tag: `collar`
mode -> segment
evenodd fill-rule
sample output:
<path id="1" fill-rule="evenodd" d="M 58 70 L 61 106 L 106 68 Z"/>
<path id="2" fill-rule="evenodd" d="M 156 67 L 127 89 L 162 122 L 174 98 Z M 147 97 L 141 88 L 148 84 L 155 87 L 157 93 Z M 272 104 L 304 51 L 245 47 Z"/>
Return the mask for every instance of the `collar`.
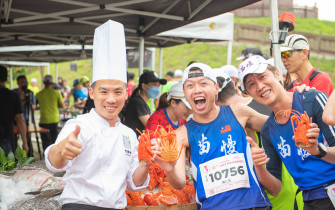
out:
<path id="1" fill-rule="evenodd" d="M 94 108 L 93 107 L 89 113 L 90 118 L 91 118 L 97 123 L 98 127 L 103 128 L 107 128 L 111 127 L 110 124 L 97 113 L 96 112 Z M 119 117 L 116 123 L 113 127 L 116 127 L 120 125 L 121 124 L 120 119 Z"/>

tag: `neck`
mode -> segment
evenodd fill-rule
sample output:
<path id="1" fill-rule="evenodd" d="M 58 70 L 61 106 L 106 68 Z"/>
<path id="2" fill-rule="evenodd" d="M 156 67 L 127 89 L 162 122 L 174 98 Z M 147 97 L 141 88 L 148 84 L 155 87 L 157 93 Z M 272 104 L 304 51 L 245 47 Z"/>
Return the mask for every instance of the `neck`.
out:
<path id="1" fill-rule="evenodd" d="M 166 109 L 167 114 L 170 119 L 171 120 L 173 124 L 177 125 L 178 123 L 178 117 L 174 114 L 173 109 L 171 106 L 168 106 Z"/>
<path id="2" fill-rule="evenodd" d="M 213 109 L 211 109 L 208 113 L 204 114 L 199 114 L 195 112 L 193 112 L 193 117 L 194 121 L 201 123 L 207 123 L 211 122 L 216 119 L 219 114 L 220 110 L 220 107 L 216 105 L 214 105 Z"/>
<path id="3" fill-rule="evenodd" d="M 139 94 L 146 103 L 147 103 L 150 98 L 148 96 L 146 92 L 147 91 L 141 90 L 140 89 L 140 94 Z"/>
<path id="4" fill-rule="evenodd" d="M 307 77 L 313 68 L 313 67 L 309 61 L 304 64 L 302 66 L 296 73 L 298 77 L 298 83 L 300 83 L 304 81 Z"/>
<path id="5" fill-rule="evenodd" d="M 274 103 L 274 105 L 268 107 L 274 112 L 275 116 L 275 120 L 279 123 L 286 123 L 290 116 L 290 113 L 292 110 L 293 96 L 293 92 L 283 92 L 283 95 L 277 98 L 279 99 Z"/>
<path id="6" fill-rule="evenodd" d="M 5 82 L 0 82 L 0 88 L 5 88 Z"/>

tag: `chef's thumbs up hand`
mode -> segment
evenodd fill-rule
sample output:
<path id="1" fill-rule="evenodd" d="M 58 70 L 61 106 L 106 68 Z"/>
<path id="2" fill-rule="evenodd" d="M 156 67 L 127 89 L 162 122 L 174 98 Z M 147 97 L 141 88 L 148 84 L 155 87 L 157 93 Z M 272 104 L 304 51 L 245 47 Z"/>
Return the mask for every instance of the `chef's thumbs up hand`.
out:
<path id="1" fill-rule="evenodd" d="M 78 139 L 79 134 L 81 129 L 79 125 L 76 125 L 75 130 L 69 134 L 67 138 L 60 142 L 59 145 L 61 148 L 60 154 L 63 159 L 67 160 L 71 160 L 78 156 L 81 152 L 82 151 L 81 149 L 82 145 L 80 141 Z"/>
<path id="2" fill-rule="evenodd" d="M 247 136 L 247 141 L 250 143 L 251 147 L 251 151 L 252 157 L 255 167 L 264 166 L 269 160 L 269 159 L 266 154 L 264 150 L 257 145 L 252 138 Z"/>

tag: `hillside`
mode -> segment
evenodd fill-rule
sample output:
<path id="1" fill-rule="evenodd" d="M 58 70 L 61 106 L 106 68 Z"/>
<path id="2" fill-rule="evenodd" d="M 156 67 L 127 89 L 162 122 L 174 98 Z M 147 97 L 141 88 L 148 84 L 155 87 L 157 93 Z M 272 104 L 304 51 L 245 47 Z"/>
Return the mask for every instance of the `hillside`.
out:
<path id="1" fill-rule="evenodd" d="M 327 21 L 315 19 L 309 18 L 311 19 L 303 18 L 296 18 L 295 21 L 295 26 L 294 30 L 297 31 L 309 33 L 320 34 L 330 36 L 334 36 L 335 34 L 335 22 L 331 21 Z M 263 17 L 247 18 L 243 18 L 235 17 L 235 22 L 258 25 L 267 26 L 271 27 L 271 18 L 269 17 Z"/>
<path id="2" fill-rule="evenodd" d="M 163 50 L 163 73 L 180 69 L 184 70 L 190 61 L 196 61 L 205 63 L 216 69 L 226 64 L 227 47 L 225 42 L 219 42 L 217 43 L 199 43 L 185 44 L 173 47 L 165 48 Z M 335 35 L 335 22 L 327 21 L 321 21 L 314 19 L 296 18 L 295 30 L 299 31 L 310 32 L 326 35 Z M 91 58 L 86 60 L 72 61 L 77 63 L 78 67 L 78 72 L 74 72 L 70 71 L 70 62 L 59 63 L 58 66 L 59 76 L 67 80 L 67 84 L 71 86 L 74 79 L 79 78 L 84 75 L 90 78 L 92 77 L 92 62 Z M 327 58 L 322 55 L 317 55 L 311 51 L 311 63 L 317 68 L 328 73 L 335 82 L 335 58 Z M 247 47 L 259 47 L 264 52 L 268 53 L 269 49 L 269 46 L 265 46 L 245 43 L 234 42 L 233 50 L 232 63 L 233 65 L 238 66 L 239 62 L 234 59 L 240 55 L 241 50 Z M 38 80 L 39 87 L 42 87 L 41 80 L 41 71 L 36 68 L 18 68 L 14 70 L 13 78 L 21 74 L 26 74 L 29 80 L 35 76 Z M 235 22 L 245 23 L 270 26 L 270 17 L 254 18 L 240 18 L 236 17 Z M 155 67 L 157 73 L 158 71 L 158 50 L 156 50 L 156 62 Z M 55 64 L 51 64 L 51 74 L 55 76 Z M 134 72 L 137 76 L 138 70 L 136 69 L 129 69 L 129 71 Z M 18 86 L 14 80 L 14 87 Z M 47 73 L 46 69 L 44 74 Z"/>

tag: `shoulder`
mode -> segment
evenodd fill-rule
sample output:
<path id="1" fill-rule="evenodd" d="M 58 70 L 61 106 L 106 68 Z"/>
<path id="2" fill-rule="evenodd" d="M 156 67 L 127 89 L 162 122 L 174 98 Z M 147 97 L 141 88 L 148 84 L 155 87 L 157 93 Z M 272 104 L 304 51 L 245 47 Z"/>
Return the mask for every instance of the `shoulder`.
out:
<path id="1" fill-rule="evenodd" d="M 304 102 L 308 102 L 313 101 L 316 99 L 327 98 L 327 96 L 324 92 L 316 90 L 311 90 L 309 91 L 305 91 L 301 94 L 303 94 L 303 98 Z"/>
<path id="2" fill-rule="evenodd" d="M 330 76 L 326 73 L 322 71 L 318 70 L 317 69 L 318 74 L 314 77 L 317 78 L 326 78 L 328 81 L 328 79 L 331 80 Z"/>
<path id="3" fill-rule="evenodd" d="M 314 72 L 318 72 L 317 73 L 313 79 L 312 78 L 311 83 L 315 83 L 320 86 L 323 87 L 323 86 L 332 85 L 332 81 L 330 77 L 327 73 L 326 73 L 318 70 Z"/>

